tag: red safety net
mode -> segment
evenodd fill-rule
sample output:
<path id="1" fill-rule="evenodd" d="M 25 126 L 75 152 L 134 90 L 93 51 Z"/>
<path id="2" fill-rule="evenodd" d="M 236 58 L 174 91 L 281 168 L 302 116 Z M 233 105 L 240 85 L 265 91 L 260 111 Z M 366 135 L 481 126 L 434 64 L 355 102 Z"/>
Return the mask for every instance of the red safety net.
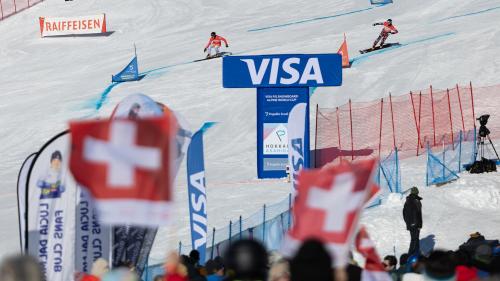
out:
<path id="1" fill-rule="evenodd" d="M 0 20 L 2 20 L 21 11 L 31 7 L 36 4 L 44 1 L 42 0 L 0 0 Z"/>
<path id="2" fill-rule="evenodd" d="M 491 138 L 500 138 L 500 120 L 500 116 L 492 116 L 497 112 L 496 108 L 500 105 L 500 85 L 478 88 L 473 88 L 471 84 L 467 86 L 458 86 L 445 90 L 438 90 L 431 87 L 425 90 L 413 91 L 408 94 L 400 96 L 391 96 L 370 102 L 352 102 L 336 108 L 318 108 L 316 122 L 315 166 L 319 167 L 329 162 L 345 160 L 350 161 L 367 157 L 379 157 L 387 154 L 397 146 L 400 157 L 405 157 L 419 155 L 425 151 L 426 146 L 440 146 L 452 143 L 458 132 L 474 129 L 476 118 L 483 114 L 492 114 L 488 127 L 491 131 Z"/>

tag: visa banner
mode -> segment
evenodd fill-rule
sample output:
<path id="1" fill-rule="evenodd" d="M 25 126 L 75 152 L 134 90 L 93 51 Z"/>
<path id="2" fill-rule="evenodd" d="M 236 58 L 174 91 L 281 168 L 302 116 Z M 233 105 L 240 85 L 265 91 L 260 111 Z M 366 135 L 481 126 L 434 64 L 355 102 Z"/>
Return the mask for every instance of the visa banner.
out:
<path id="1" fill-rule="evenodd" d="M 107 32 L 106 25 L 106 16 L 103 12 L 103 14 L 97 15 L 74 17 L 39 17 L 40 31 L 41 37 L 52 36 L 70 35 L 85 34 L 92 34 L 105 33 Z"/>
<path id="2" fill-rule="evenodd" d="M 206 186 L 204 162 L 203 139 L 203 128 L 194 134 L 189 145 L 187 153 L 187 169 L 188 191 L 190 215 L 192 249 L 198 250 L 200 254 L 200 260 L 203 264 L 206 259 L 207 233 L 207 205 Z"/>
<path id="3" fill-rule="evenodd" d="M 227 56 L 223 58 L 223 87 L 228 88 L 246 88 L 269 87 L 311 87 L 340 86 L 342 82 L 342 56 L 339 54 L 281 54 L 279 55 L 237 56 Z"/>

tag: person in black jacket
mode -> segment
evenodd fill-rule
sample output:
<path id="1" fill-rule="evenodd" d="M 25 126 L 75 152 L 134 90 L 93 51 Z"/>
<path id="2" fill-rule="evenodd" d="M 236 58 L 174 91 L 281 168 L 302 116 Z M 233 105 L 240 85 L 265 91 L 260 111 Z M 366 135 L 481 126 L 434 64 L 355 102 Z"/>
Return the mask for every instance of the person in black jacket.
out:
<path id="1" fill-rule="evenodd" d="M 407 229 L 410 233 L 411 241 L 408 253 L 410 256 L 415 254 L 419 255 L 420 251 L 419 238 L 420 230 L 422 227 L 422 206 L 421 202 L 422 198 L 418 196 L 419 192 L 418 187 L 412 187 L 410 195 L 406 199 L 403 210 L 403 214 L 404 220 L 406 224 Z"/>

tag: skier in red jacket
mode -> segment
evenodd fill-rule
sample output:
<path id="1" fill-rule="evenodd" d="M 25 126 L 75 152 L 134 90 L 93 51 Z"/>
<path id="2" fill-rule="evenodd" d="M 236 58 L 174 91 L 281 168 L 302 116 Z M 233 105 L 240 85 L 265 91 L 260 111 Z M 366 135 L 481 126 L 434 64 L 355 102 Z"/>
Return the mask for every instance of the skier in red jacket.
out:
<path id="1" fill-rule="evenodd" d="M 380 47 L 383 47 L 384 44 L 389 35 L 390 34 L 394 34 L 398 33 L 398 31 L 394 25 L 393 26 L 392 21 L 393 20 L 389 19 L 388 20 L 382 23 L 374 23 L 373 26 L 382 25 L 384 26 L 380 33 L 380 34 L 373 44 L 372 48 L 375 49 L 377 44 L 381 39 Z"/>
<path id="2" fill-rule="evenodd" d="M 211 55 L 212 48 L 213 49 L 215 49 L 215 56 L 218 56 L 219 54 L 219 50 L 223 41 L 225 44 L 226 49 L 228 46 L 227 40 L 223 37 L 218 35 L 217 36 L 215 32 L 211 32 L 211 36 L 208 43 L 207 44 L 204 49 L 204 52 L 206 52 L 208 48 L 208 52 L 207 57 L 208 59 Z"/>

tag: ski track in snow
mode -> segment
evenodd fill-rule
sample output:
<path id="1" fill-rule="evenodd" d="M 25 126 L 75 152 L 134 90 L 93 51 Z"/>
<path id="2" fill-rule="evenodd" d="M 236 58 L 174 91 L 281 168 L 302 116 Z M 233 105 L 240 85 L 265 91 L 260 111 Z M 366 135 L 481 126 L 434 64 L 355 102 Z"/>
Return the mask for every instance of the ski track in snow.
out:
<path id="1" fill-rule="evenodd" d="M 465 17 L 481 14 L 482 14 L 497 10 L 500 10 L 500 6 L 496 6 L 498 7 L 494 7 L 486 9 L 485 9 L 478 11 L 464 14 L 460 15 L 453 16 L 441 19 L 435 22 L 441 22 L 453 19 Z"/>

